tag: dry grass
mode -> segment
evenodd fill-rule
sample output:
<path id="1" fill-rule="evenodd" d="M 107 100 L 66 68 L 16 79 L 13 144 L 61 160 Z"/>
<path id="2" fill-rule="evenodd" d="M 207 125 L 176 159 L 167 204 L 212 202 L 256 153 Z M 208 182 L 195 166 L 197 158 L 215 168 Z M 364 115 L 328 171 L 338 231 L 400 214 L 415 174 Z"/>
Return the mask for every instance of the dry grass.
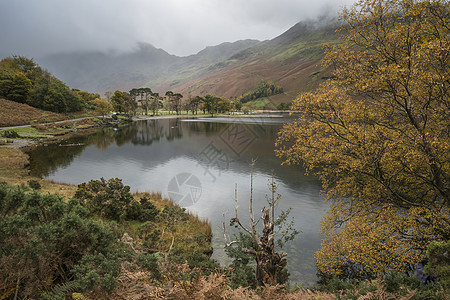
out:
<path id="1" fill-rule="evenodd" d="M 92 116 L 96 116 L 96 113 L 93 111 L 85 111 L 73 113 L 63 114 L 37 109 L 26 104 L 19 103 L 11 101 L 4 99 L 0 99 L 0 127 L 23 125 L 45 123 L 53 122 L 76 118 Z M 81 119 L 76 122 L 82 126 L 83 122 Z"/>
<path id="2" fill-rule="evenodd" d="M 324 300 L 347 299 L 367 300 L 371 299 L 384 300 L 410 300 L 417 299 L 416 291 L 410 291 L 405 295 L 401 295 L 397 293 L 390 293 L 386 291 L 382 283 L 378 283 L 378 289 L 372 292 L 354 291 L 350 294 L 339 293 L 333 294 L 306 289 L 302 289 L 292 292 L 287 292 L 284 286 L 271 286 L 265 287 L 255 290 L 240 287 L 234 290 L 230 289 L 228 285 L 229 281 L 226 275 L 220 274 L 212 274 L 208 276 L 195 276 L 192 281 L 184 281 L 169 275 L 164 284 L 154 284 L 149 279 L 150 273 L 139 270 L 130 271 L 123 268 L 118 280 L 120 286 L 111 294 L 93 295 L 95 294 L 87 295 L 82 299 L 115 299 L 120 300 L 124 299 L 139 300 L 156 299 L 167 300 L 169 299 L 192 300 L 270 300 L 274 299 L 281 300 Z M 184 273 L 188 269 L 186 265 L 179 265 L 172 272 Z M 443 299 L 447 299 L 446 295 L 442 294 Z"/>
<path id="3" fill-rule="evenodd" d="M 222 274 L 212 274 L 208 276 L 197 275 L 190 281 L 185 281 L 177 279 L 170 275 L 171 280 L 162 286 L 154 286 L 145 280 L 145 273 L 141 272 L 133 275 L 129 273 L 127 277 L 126 285 L 120 284 L 118 291 L 106 298 L 111 299 L 133 299 L 137 300 L 152 299 L 180 299 L 184 300 L 191 299 L 208 300 L 206 299 L 219 300 L 270 300 L 274 299 L 281 300 L 319 300 L 351 299 L 366 300 L 370 299 L 389 300 L 409 300 L 416 299 L 416 291 L 409 291 L 405 296 L 395 293 L 386 292 L 382 282 L 375 282 L 378 289 L 372 292 L 358 291 L 353 291 L 349 294 L 337 293 L 337 295 L 323 292 L 306 289 L 302 289 L 292 292 L 288 292 L 284 286 L 269 286 L 254 290 L 242 287 L 234 290 L 230 289 L 228 285 L 229 281 L 226 275 Z M 176 271 L 183 273 L 183 265 L 180 265 Z"/>
<path id="4" fill-rule="evenodd" d="M 197 235 L 202 233 L 211 238 L 212 236 L 211 224 L 208 220 L 199 218 L 195 215 L 188 213 L 188 218 L 189 219 L 177 222 L 173 226 L 175 230 L 173 231 L 165 230 L 165 234 L 161 238 L 161 247 L 165 249 L 169 249 L 173 238 L 174 246 L 181 248 L 185 251 L 188 252 L 195 250 L 196 251 L 205 253 L 211 251 L 211 246 L 208 244 L 203 244 L 199 245 L 194 249 L 191 248 L 195 244 L 195 238 Z M 181 209 L 180 206 L 176 204 L 167 198 L 163 198 L 160 193 L 137 192 L 133 196 L 139 201 L 140 198 L 145 197 L 149 198 L 158 210 L 162 210 L 166 205 L 177 209 Z M 165 226 L 164 222 L 158 222 L 153 224 L 154 228 L 163 231 Z"/>
<path id="5" fill-rule="evenodd" d="M 0 99 L 0 127 L 9 126 L 24 125 L 29 124 L 33 122 L 52 122 L 66 119 L 67 118 L 63 115 L 51 112 L 39 110 L 26 104 L 19 103 L 3 99 Z"/>
<path id="6" fill-rule="evenodd" d="M 28 163 L 28 157 L 26 154 L 19 150 L 1 147 L 0 148 L 0 180 L 5 181 L 12 184 L 19 184 L 27 177 L 28 173 L 24 168 Z"/>
<path id="7" fill-rule="evenodd" d="M 47 192 L 69 197 L 71 197 L 75 194 L 76 187 L 72 185 L 63 184 L 30 176 L 26 166 L 28 166 L 28 155 L 20 150 L 8 148 L 0 147 L 0 180 L 12 185 L 22 185 L 26 186 L 29 180 L 36 180 L 41 186 L 41 191 L 46 193 Z"/>

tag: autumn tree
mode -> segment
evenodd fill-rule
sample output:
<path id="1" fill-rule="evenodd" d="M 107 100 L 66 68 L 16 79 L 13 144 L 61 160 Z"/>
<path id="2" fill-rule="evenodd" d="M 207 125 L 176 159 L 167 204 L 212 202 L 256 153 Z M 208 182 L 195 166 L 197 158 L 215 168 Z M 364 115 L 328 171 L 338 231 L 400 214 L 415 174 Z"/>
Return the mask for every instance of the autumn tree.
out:
<path id="1" fill-rule="evenodd" d="M 94 110 L 95 108 L 95 104 L 92 102 L 96 99 L 101 97 L 100 96 L 98 93 L 92 93 L 85 91 L 76 89 L 72 89 L 73 91 L 79 95 L 86 108 Z"/>
<path id="2" fill-rule="evenodd" d="M 224 97 L 220 97 L 217 103 L 217 112 L 220 113 L 226 113 L 230 111 L 231 109 L 232 103 L 228 98 Z"/>
<path id="3" fill-rule="evenodd" d="M 320 177 L 328 197 L 333 200 L 330 213 L 321 227 L 327 237 L 316 255 L 319 272 L 343 276 L 351 270 L 371 276 L 391 270 L 406 270 L 420 261 L 431 241 L 450 240 L 450 136 L 449 132 L 450 50 L 449 2 L 442 0 L 362 0 L 342 13 L 343 24 L 339 30 L 343 42 L 327 49 L 325 65 L 334 68 L 333 78 L 313 93 L 302 94 L 294 102 L 292 108 L 299 116 L 295 122 L 284 126 L 277 142 L 279 156 L 284 157 L 287 163 L 303 163 L 309 171 Z"/>
<path id="4" fill-rule="evenodd" d="M 137 104 L 131 95 L 128 93 L 117 90 L 114 93 L 111 97 L 111 102 L 115 111 L 131 114 L 135 112 L 137 107 Z"/>
<path id="5" fill-rule="evenodd" d="M 110 113 L 113 109 L 113 107 L 111 103 L 105 99 L 103 98 L 96 98 L 96 99 L 92 101 L 95 107 L 95 110 L 104 117 L 106 114 Z"/>

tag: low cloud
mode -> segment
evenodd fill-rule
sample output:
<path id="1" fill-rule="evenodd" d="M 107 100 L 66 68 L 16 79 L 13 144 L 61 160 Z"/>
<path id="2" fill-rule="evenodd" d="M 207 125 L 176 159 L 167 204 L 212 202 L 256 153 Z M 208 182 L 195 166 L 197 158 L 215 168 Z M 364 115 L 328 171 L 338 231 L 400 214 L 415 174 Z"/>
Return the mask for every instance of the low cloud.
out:
<path id="1" fill-rule="evenodd" d="M 37 1 L 19 0 L 1 0 L 0 5 L 0 53 L 2 57 L 14 54 L 35 57 L 58 52 L 68 52 L 85 50 L 116 51 L 130 51 L 140 42 L 148 43 L 177 55 L 187 55 L 196 53 L 207 46 L 219 44 L 223 42 L 249 38 L 262 40 L 274 38 L 301 20 L 312 19 L 327 15 L 335 15 L 345 5 L 351 5 L 355 0 L 276 0 L 160 0 L 76 0 L 41 0 Z"/>

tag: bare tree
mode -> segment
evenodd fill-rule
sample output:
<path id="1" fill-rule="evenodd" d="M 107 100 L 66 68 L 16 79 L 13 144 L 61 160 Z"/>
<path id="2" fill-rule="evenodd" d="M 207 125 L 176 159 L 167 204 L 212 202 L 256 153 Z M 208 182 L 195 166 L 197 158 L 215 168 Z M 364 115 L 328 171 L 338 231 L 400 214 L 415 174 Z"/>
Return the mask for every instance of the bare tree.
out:
<path id="1" fill-rule="evenodd" d="M 234 226 L 243 230 L 251 237 L 252 243 L 251 247 L 246 248 L 242 248 L 242 251 L 250 255 L 256 261 L 256 284 L 259 286 L 267 284 L 272 285 L 283 283 L 282 274 L 287 262 L 285 258 L 287 254 L 283 252 L 279 252 L 275 251 L 275 226 L 284 227 L 281 238 L 277 241 L 278 246 L 282 247 L 283 243 L 293 239 L 299 232 L 293 228 L 293 221 L 286 226 L 285 225 L 289 211 L 280 213 L 280 217 L 275 218 L 275 209 L 281 197 L 276 191 L 278 185 L 274 182 L 274 175 L 269 183 L 271 195 L 268 199 L 269 208 L 264 207 L 261 211 L 261 216 L 256 220 L 253 213 L 253 171 L 255 160 L 250 164 L 251 170 L 250 196 L 249 203 L 249 214 L 250 222 L 249 226 L 244 226 L 238 216 L 238 210 L 237 187 L 235 187 L 235 216 L 230 221 L 230 226 Z M 223 217 L 223 228 L 226 247 L 232 247 L 233 245 L 242 242 L 238 240 L 229 241 L 226 233 L 225 224 L 225 214 Z M 257 227 L 259 221 L 262 221 L 262 233 L 258 234 Z"/>

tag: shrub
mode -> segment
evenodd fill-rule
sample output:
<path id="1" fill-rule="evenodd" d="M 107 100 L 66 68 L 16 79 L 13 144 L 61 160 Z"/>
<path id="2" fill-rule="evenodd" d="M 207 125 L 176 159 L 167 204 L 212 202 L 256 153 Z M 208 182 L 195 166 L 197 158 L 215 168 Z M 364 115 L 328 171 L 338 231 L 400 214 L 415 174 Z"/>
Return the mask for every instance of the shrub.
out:
<path id="1" fill-rule="evenodd" d="M 6 138 L 20 138 L 20 136 L 16 131 L 12 130 L 5 130 L 2 132 L 2 136 Z"/>
<path id="2" fill-rule="evenodd" d="M 445 290 L 450 290 L 450 241 L 432 241 L 428 247 L 428 254 L 429 260 L 428 264 L 425 268 L 425 272 L 431 276 L 439 278 L 439 282 Z"/>
<path id="3" fill-rule="evenodd" d="M 64 287 L 64 283 L 75 280 L 77 285 L 85 291 L 94 288 L 109 290 L 114 287 L 114 278 L 118 273 L 120 261 L 126 253 L 124 244 L 119 242 L 107 225 L 102 225 L 91 219 L 87 218 L 88 212 L 77 199 L 66 200 L 59 196 L 49 194 L 45 195 L 34 192 L 26 194 L 22 188 L 11 188 L 4 184 L 0 184 L 0 271 L 0 290 L 5 289 L 16 288 L 19 284 L 18 295 L 19 299 L 30 298 L 39 298 L 40 291 L 48 291 L 54 286 Z"/>
<path id="4" fill-rule="evenodd" d="M 147 197 L 142 197 L 140 203 L 136 201 L 130 192 L 130 187 L 123 184 L 121 179 L 117 178 L 106 180 L 102 178 L 99 180 L 92 180 L 87 183 L 80 183 L 76 192 L 75 197 L 81 200 L 82 204 L 87 207 L 91 214 L 100 216 L 108 219 L 117 221 L 126 220 L 149 221 L 153 221 L 160 212 Z"/>
<path id="5" fill-rule="evenodd" d="M 162 277 L 158 263 L 158 257 L 154 254 L 139 254 L 137 257 L 137 262 L 141 267 L 150 271 L 152 275 L 152 277 L 158 280 L 160 280 Z"/>
<path id="6" fill-rule="evenodd" d="M 103 177 L 99 180 L 92 180 L 87 183 L 80 183 L 74 197 L 80 199 L 82 204 L 87 207 L 90 213 L 94 215 L 98 215 L 105 218 L 117 221 L 135 217 L 137 207 L 134 199 L 130 192 L 130 187 L 123 185 L 122 180 L 118 178 L 110 179 L 107 182 Z"/>
<path id="7" fill-rule="evenodd" d="M 132 201 L 130 204 L 129 211 L 127 215 L 128 218 L 131 219 L 140 221 L 144 222 L 149 221 L 154 221 L 156 217 L 159 213 L 159 211 L 155 206 L 150 200 L 149 198 L 144 196 L 140 199 L 140 203 L 136 201 Z"/>
<path id="8" fill-rule="evenodd" d="M 32 179 L 33 180 L 28 180 L 28 182 L 27 182 L 29 187 L 35 190 L 37 190 L 41 189 L 41 185 L 40 185 L 39 181 Z"/>
<path id="9" fill-rule="evenodd" d="M 37 124 L 32 124 L 31 127 L 35 128 L 37 130 L 42 132 L 43 131 L 47 131 L 50 127 L 51 129 L 53 124 L 43 124 L 35 123 Z"/>

